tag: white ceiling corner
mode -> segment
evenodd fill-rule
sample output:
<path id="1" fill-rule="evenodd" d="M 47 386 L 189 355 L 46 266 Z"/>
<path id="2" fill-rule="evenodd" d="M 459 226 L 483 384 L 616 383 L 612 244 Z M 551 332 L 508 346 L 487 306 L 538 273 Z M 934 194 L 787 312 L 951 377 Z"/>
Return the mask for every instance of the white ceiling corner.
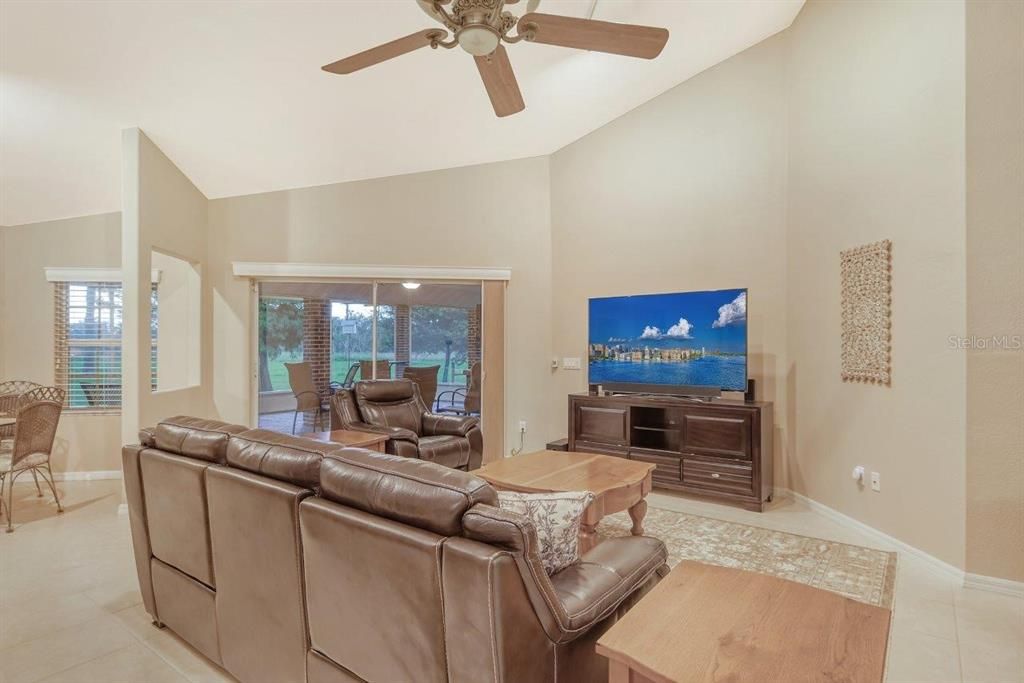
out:
<path id="1" fill-rule="evenodd" d="M 412 0 L 277 1 L 253 2 L 245 0 L 124 2 L 115 0 L 33 2 L 2 0 L 0 16 L 0 224 L 10 225 L 120 210 L 120 129 L 138 125 L 186 173 L 207 197 L 216 198 L 549 154 L 692 76 L 789 26 L 804 0 L 600 0 L 593 18 L 668 27 L 672 36 L 662 56 L 650 61 L 523 43 L 508 47 L 528 109 L 505 119 L 495 118 L 471 57 L 458 50 L 421 50 L 347 77 L 322 73 L 322 64 L 432 25 Z M 543 0 L 540 11 L 582 17 L 588 13 L 592 0 Z"/>

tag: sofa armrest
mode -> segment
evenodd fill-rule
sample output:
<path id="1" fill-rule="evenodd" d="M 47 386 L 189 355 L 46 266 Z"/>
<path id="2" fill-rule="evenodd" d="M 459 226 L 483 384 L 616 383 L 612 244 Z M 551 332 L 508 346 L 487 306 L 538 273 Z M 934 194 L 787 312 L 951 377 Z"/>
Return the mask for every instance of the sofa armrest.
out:
<path id="1" fill-rule="evenodd" d="M 544 570 L 538 554 L 537 532 L 525 516 L 478 503 L 463 515 L 464 535 L 471 539 L 505 548 L 515 557 L 535 613 L 548 636 L 555 643 L 565 643 L 575 640 L 624 604 L 628 607 L 631 599 L 643 594 L 668 573 L 666 548 L 660 540 L 649 537 L 625 537 L 606 540 L 587 553 L 576 563 L 549 577 Z"/>
<path id="2" fill-rule="evenodd" d="M 390 439 L 408 441 L 418 445 L 419 436 L 414 432 L 405 428 L 378 426 L 363 422 L 352 422 L 345 425 L 346 429 L 384 435 Z"/>
<path id="3" fill-rule="evenodd" d="M 155 447 L 155 434 L 156 430 L 155 427 L 144 427 L 139 430 L 138 436 L 140 445 L 147 447 Z"/>
<path id="4" fill-rule="evenodd" d="M 588 628 L 602 619 L 638 590 L 650 590 L 648 584 L 653 578 L 655 582 L 668 573 L 666 546 L 660 539 L 642 536 L 608 538 L 583 555 L 578 562 L 554 574 L 551 579 L 554 590 L 566 612 L 568 629 L 574 631 Z"/>
<path id="5" fill-rule="evenodd" d="M 477 417 L 449 415 L 427 412 L 422 415 L 422 428 L 424 436 L 440 436 L 445 435 L 466 437 L 472 429 L 480 424 Z"/>

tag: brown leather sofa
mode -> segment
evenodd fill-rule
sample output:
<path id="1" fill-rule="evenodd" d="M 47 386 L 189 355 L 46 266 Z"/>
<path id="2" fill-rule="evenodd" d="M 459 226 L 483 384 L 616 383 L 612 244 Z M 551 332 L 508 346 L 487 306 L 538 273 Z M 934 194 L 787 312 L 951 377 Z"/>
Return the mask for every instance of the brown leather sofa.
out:
<path id="1" fill-rule="evenodd" d="M 417 384 L 409 379 L 392 380 L 370 380 L 357 382 L 352 390 L 339 391 L 332 398 L 332 429 L 346 429 L 384 434 L 389 437 L 386 447 L 386 453 L 434 462 L 454 469 L 475 470 L 481 465 L 483 440 L 478 418 L 434 413 L 430 412 L 422 401 Z"/>
<path id="2" fill-rule="evenodd" d="M 145 608 L 157 625 L 167 627 L 244 683 L 330 683 L 346 681 L 559 682 L 607 680 L 607 661 L 595 653 L 595 640 L 667 572 L 665 546 L 653 537 L 628 537 L 605 540 L 575 564 L 548 578 L 538 558 L 536 533 L 526 518 L 497 509 L 494 489 L 477 477 L 436 464 L 194 418 L 176 416 L 141 434 L 141 444 L 123 448 L 123 462 L 136 564 Z"/>

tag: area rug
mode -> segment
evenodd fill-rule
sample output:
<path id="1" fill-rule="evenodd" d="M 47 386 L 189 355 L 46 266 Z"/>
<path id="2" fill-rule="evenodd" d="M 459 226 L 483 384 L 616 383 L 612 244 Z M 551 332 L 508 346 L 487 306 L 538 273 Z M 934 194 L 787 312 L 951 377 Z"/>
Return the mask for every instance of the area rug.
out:
<path id="1" fill-rule="evenodd" d="M 685 559 L 768 574 L 830 591 L 872 605 L 892 609 L 897 557 L 895 553 L 767 529 L 744 524 L 650 507 L 644 521 L 645 534 L 661 539 L 667 545 L 670 567 Z M 629 535 L 631 522 L 625 512 L 604 518 L 596 532 L 605 538 Z"/>

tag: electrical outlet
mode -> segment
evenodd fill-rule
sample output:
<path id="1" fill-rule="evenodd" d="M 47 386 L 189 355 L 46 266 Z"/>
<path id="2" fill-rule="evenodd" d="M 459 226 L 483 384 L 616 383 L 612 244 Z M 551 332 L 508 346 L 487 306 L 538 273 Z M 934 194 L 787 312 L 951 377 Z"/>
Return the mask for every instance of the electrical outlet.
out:
<path id="1" fill-rule="evenodd" d="M 880 473 L 876 472 L 871 472 L 871 487 L 873 491 L 880 492 L 881 488 L 880 481 Z"/>
<path id="2" fill-rule="evenodd" d="M 519 420 L 519 430 L 521 433 L 527 431 L 527 421 L 523 420 Z"/>

